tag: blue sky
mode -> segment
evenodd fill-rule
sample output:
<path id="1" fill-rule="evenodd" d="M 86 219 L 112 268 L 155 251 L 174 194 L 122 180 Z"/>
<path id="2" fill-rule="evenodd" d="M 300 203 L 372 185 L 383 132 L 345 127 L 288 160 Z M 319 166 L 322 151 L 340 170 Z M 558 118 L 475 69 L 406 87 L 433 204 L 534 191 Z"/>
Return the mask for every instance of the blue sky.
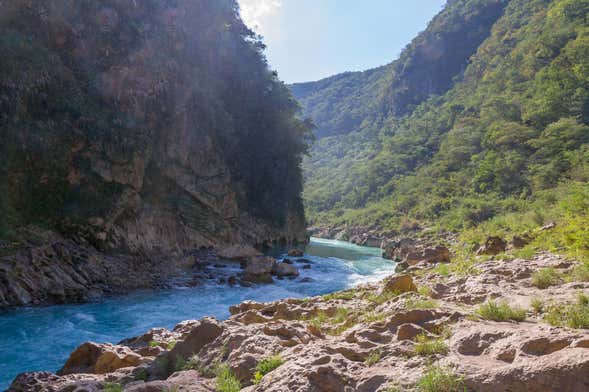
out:
<path id="1" fill-rule="evenodd" d="M 395 59 L 403 48 L 416 34 L 424 29 L 431 18 L 443 8 L 444 0 L 239 0 L 244 21 L 252 28 L 263 36 L 268 47 L 266 54 L 272 68 L 277 70 L 281 79 L 289 83 L 316 80 L 345 71 L 364 70 L 388 63 Z"/>

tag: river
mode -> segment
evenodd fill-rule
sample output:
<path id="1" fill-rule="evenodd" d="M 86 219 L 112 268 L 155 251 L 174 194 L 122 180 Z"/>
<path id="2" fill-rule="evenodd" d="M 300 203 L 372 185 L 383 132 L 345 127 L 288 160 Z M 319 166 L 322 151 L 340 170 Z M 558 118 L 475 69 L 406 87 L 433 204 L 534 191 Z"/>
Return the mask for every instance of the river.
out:
<path id="1" fill-rule="evenodd" d="M 301 275 L 297 280 L 277 280 L 274 284 L 249 287 L 232 287 L 214 284 L 196 287 L 154 291 L 145 291 L 85 304 L 30 308 L 24 308 L 0 314 L 0 390 L 6 389 L 13 378 L 23 371 L 45 370 L 56 371 L 66 360 L 70 352 L 85 341 L 116 343 L 122 339 L 143 333 L 154 327 L 171 328 L 180 321 L 210 316 L 225 320 L 229 315 L 228 307 L 246 300 L 271 301 L 289 297 L 302 297 L 319 295 L 351 287 L 366 282 L 377 281 L 393 273 L 395 264 L 382 258 L 380 249 L 363 247 L 344 242 L 313 238 L 305 250 L 305 257 L 313 262 L 311 269 L 300 269 Z M 238 273 L 239 265 L 230 265 L 222 269 L 224 274 Z M 312 278 L 307 282 L 300 282 L 305 278 Z M 275 256 L 285 256 L 278 251 Z"/>

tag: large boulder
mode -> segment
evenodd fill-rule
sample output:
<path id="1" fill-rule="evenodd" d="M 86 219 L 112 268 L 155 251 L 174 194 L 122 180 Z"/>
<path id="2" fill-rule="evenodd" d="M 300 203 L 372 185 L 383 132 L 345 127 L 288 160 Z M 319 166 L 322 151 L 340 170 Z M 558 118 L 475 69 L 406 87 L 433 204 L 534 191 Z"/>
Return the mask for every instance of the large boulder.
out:
<path id="1" fill-rule="evenodd" d="M 401 293 L 409 292 L 413 292 L 417 291 L 417 288 L 413 281 L 412 276 L 405 274 L 400 275 L 394 275 L 390 277 L 384 281 L 384 285 L 382 289 L 382 293 L 392 292 Z"/>
<path id="2" fill-rule="evenodd" d="M 271 274 L 274 270 L 276 266 L 276 261 L 273 257 L 267 256 L 263 256 L 259 257 L 251 257 L 247 259 L 245 270 L 242 274 L 242 280 L 247 282 L 258 283 L 272 283 L 273 281 Z"/>
<path id="3" fill-rule="evenodd" d="M 75 351 L 71 353 L 69 358 L 64 366 L 57 374 L 63 375 L 81 373 L 105 374 L 124 367 L 137 366 L 142 362 L 142 357 L 127 347 L 109 344 L 99 344 L 91 342 L 87 342 L 78 347 Z"/>
<path id="4" fill-rule="evenodd" d="M 303 257 L 304 253 L 301 249 L 295 248 L 293 248 L 288 251 L 288 256 L 293 257 Z"/>
<path id="5" fill-rule="evenodd" d="M 280 278 L 285 277 L 289 277 L 293 278 L 299 276 L 299 272 L 297 268 L 293 265 L 286 263 L 282 262 L 284 263 L 279 263 L 275 264 L 275 266 L 273 270 L 273 274 Z"/>
<path id="6" fill-rule="evenodd" d="M 248 258 L 253 257 L 261 256 L 263 254 L 251 246 L 245 245 L 232 245 L 224 247 L 218 249 L 217 252 L 218 257 L 225 259 L 236 260 L 243 260 Z"/>

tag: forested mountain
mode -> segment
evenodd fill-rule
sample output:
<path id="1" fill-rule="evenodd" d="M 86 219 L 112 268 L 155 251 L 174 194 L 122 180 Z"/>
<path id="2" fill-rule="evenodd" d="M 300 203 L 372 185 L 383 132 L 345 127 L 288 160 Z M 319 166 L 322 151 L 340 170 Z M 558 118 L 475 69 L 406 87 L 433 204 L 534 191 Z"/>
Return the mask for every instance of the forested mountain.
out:
<path id="1" fill-rule="evenodd" d="M 445 8 L 391 65 L 363 73 L 344 74 L 314 83 L 293 86 L 292 90 L 318 126 L 318 136 L 339 135 L 319 139 L 306 163 L 307 187 L 305 197 L 311 223 L 321 225 L 376 225 L 393 231 L 434 225 L 457 230 L 479 226 L 496 230 L 523 231 L 544 221 L 562 219 L 567 213 L 586 218 L 589 172 L 589 2 L 585 0 L 512 0 L 508 1 L 458 0 L 449 2 Z M 347 106 L 353 107 L 353 121 L 324 121 L 325 117 L 348 119 Z M 424 57 L 422 53 L 434 53 L 433 57 Z M 568 227 L 578 235 L 581 229 Z"/>
<path id="2" fill-rule="evenodd" d="M 310 125 L 297 119 L 298 106 L 285 85 L 268 68 L 260 39 L 242 23 L 235 0 L 177 1 L 173 0 L 35 1 L 7 0 L 0 3 L 0 256 L 65 239 L 93 247 L 105 253 L 140 254 L 176 253 L 202 246 L 236 243 L 260 244 L 276 240 L 306 240 L 302 197 L 301 159 L 307 148 Z M 79 263 L 94 263 L 83 255 Z M 8 279 L 18 283 L 18 276 Z"/>

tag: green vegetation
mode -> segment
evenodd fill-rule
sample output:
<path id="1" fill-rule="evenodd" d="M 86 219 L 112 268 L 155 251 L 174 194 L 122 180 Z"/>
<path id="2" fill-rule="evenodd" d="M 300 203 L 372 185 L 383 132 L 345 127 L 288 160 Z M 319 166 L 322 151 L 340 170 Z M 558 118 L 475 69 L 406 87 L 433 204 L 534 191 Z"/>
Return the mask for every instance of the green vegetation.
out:
<path id="1" fill-rule="evenodd" d="M 284 361 L 279 355 L 275 355 L 267 358 L 262 359 L 257 365 L 255 370 L 254 377 L 252 381 L 255 384 L 259 384 L 264 376 L 277 368 L 282 365 Z"/>
<path id="2" fill-rule="evenodd" d="M 304 165 L 307 179 L 304 197 L 311 225 L 378 226 L 390 232 L 414 231 L 424 227 L 462 232 L 461 239 L 469 249 L 494 234 L 507 239 L 528 234 L 531 242 L 523 249 L 511 251 L 511 255 L 529 257 L 539 250 L 556 251 L 589 260 L 589 114 L 589 55 L 589 27 L 586 22 L 587 0 L 514 0 L 507 2 L 459 0 L 451 2 L 392 64 L 372 71 L 339 75 L 319 82 L 291 87 L 307 112 L 317 123 L 319 140 Z M 419 48 L 436 35 L 441 42 L 432 47 L 441 48 L 439 58 L 423 59 Z M 440 274 L 473 273 L 467 260 L 459 266 L 440 266 Z M 437 64 L 452 57 L 469 59 L 466 68 Z M 424 78 L 420 72 L 438 67 L 444 69 Z M 553 229 L 541 231 L 537 229 L 550 222 L 557 223 Z M 475 25 L 481 35 L 470 35 Z M 452 42 L 445 41 L 453 31 Z M 419 85 L 425 80 L 430 86 Z"/>
<path id="3" fill-rule="evenodd" d="M 374 365 L 380 361 L 382 355 L 380 351 L 376 350 L 374 351 L 372 351 L 367 357 L 364 362 L 369 367 Z"/>
<path id="4" fill-rule="evenodd" d="M 374 293 L 369 293 L 364 297 L 370 302 L 371 302 L 376 305 L 381 305 L 391 300 L 396 297 L 397 297 L 402 293 L 395 291 L 385 291 L 383 292 L 378 294 Z"/>
<path id="5" fill-rule="evenodd" d="M 536 298 L 538 297 L 531 299 L 531 306 L 535 313 L 540 314 L 544 311 L 544 307 L 545 305 L 544 301 L 540 298 Z"/>
<path id="6" fill-rule="evenodd" d="M 108 9 L 118 20 L 107 28 L 98 15 L 104 12 L 103 3 L 86 1 L 63 2 L 58 0 L 29 4 L 15 0 L 0 3 L 0 50 L 4 55 L 0 67 L 0 192 L 0 238 L 10 239 L 18 234 L 18 229 L 31 224 L 95 240 L 86 228 L 91 217 L 104 217 L 131 187 L 125 180 L 107 178 L 96 168 L 99 160 L 109 174 L 111 163 L 129 179 L 129 184 L 139 180 L 145 197 L 153 196 L 153 205 L 175 214 L 187 227 L 211 230 L 209 219 L 218 219 L 201 200 L 188 194 L 165 174 L 166 153 L 174 154 L 177 164 L 188 170 L 192 167 L 215 174 L 216 187 L 230 187 L 223 192 L 234 193 L 240 210 L 277 226 L 284 224 L 288 216 L 303 220 L 301 161 L 312 138 L 312 123 L 299 118 L 299 107 L 288 89 L 268 67 L 261 38 L 245 26 L 238 13 L 236 0 L 185 2 L 173 3 L 179 18 L 170 17 L 170 5 L 166 1 L 108 2 Z M 78 51 L 54 43 L 66 39 L 63 32 L 76 30 L 82 24 L 85 32 L 76 42 L 89 50 Z M 189 164 L 190 156 L 201 156 L 203 165 Z M 142 178 L 144 165 L 151 165 Z M 46 6 L 51 9 L 51 15 L 46 15 Z M 127 209 L 121 217 L 133 213 Z"/>
<path id="7" fill-rule="evenodd" d="M 489 300 L 478 307 L 476 314 L 486 320 L 500 321 L 507 321 L 511 320 L 519 322 L 525 320 L 526 316 L 526 310 L 516 307 L 512 307 L 505 301 L 499 302 L 499 303 L 493 300 Z"/>
<path id="8" fill-rule="evenodd" d="M 430 337 L 425 334 L 421 334 L 416 337 L 415 351 L 418 355 L 425 356 L 431 356 L 439 354 L 446 354 L 448 351 L 448 347 L 446 343 L 440 338 Z"/>
<path id="9" fill-rule="evenodd" d="M 118 383 L 105 383 L 103 387 L 103 391 L 106 392 L 123 392 L 123 387 Z"/>
<path id="10" fill-rule="evenodd" d="M 439 303 L 432 299 L 427 299 L 421 298 L 411 297 L 407 299 L 406 298 L 404 306 L 408 309 L 419 309 L 423 310 L 428 309 L 434 309 L 438 307 Z"/>
<path id="11" fill-rule="evenodd" d="M 228 365 L 224 364 L 219 366 L 216 370 L 216 392 L 237 392 L 241 390 L 241 385 L 238 379 L 234 375 Z"/>
<path id="12" fill-rule="evenodd" d="M 557 284 L 561 281 L 561 279 L 557 271 L 553 268 L 544 268 L 537 271 L 532 274 L 532 285 L 541 289 L 544 289 Z"/>
<path id="13" fill-rule="evenodd" d="M 149 346 L 152 348 L 158 347 L 160 344 L 160 342 L 153 340 L 149 342 Z"/>
<path id="14" fill-rule="evenodd" d="M 580 329 L 582 328 L 589 329 L 589 297 L 583 293 L 579 293 L 576 303 L 567 305 L 559 304 L 552 304 L 547 307 L 547 311 L 544 317 L 545 321 L 554 326 L 563 326 Z"/>
<path id="15" fill-rule="evenodd" d="M 171 341 L 166 344 L 166 348 L 167 350 L 171 350 L 176 346 L 177 342 L 176 340 L 173 340 Z"/>
<path id="16" fill-rule="evenodd" d="M 418 382 L 417 387 L 419 392 L 465 392 L 464 381 L 463 377 L 455 374 L 451 369 L 438 366 L 431 366 Z"/>

